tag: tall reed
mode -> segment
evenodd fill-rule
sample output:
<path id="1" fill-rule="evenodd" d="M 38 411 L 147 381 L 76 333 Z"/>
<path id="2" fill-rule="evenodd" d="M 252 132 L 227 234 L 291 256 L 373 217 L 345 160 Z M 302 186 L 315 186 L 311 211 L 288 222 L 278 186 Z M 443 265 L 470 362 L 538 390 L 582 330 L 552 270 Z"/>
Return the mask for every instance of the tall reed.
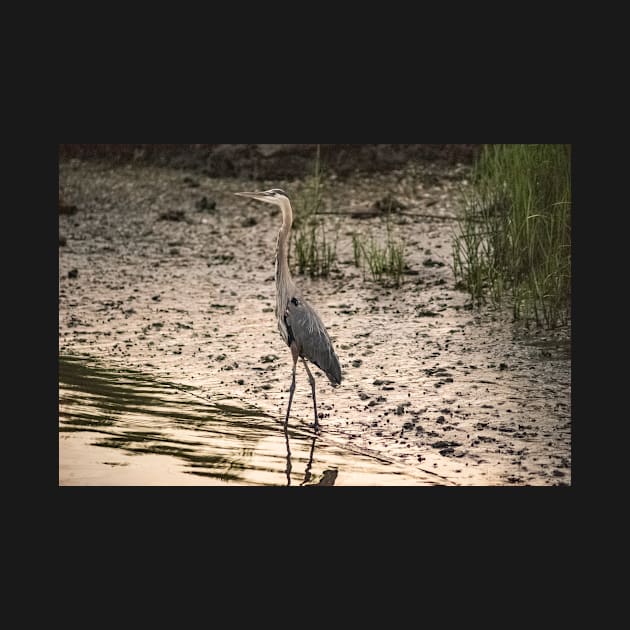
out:
<path id="1" fill-rule="evenodd" d="M 453 249 L 453 265 L 455 273 L 470 293 L 473 303 L 491 302 L 497 305 L 510 301 L 515 319 L 523 319 L 550 328 L 566 322 L 569 316 L 571 293 L 571 145 L 522 144 L 518 145 L 486 145 L 473 168 L 472 188 L 459 221 Z"/>
<path id="2" fill-rule="evenodd" d="M 387 213 L 386 228 L 387 237 L 384 245 L 372 235 L 368 238 L 353 234 L 352 239 L 354 264 L 363 269 L 364 277 L 367 266 L 374 281 L 384 284 L 391 284 L 397 287 L 400 286 L 405 265 L 404 252 L 404 241 L 394 237 L 391 224 L 390 213 Z"/>
<path id="3" fill-rule="evenodd" d="M 338 235 L 337 229 L 332 236 L 324 220 L 316 216 L 323 204 L 325 179 L 320 156 L 320 145 L 317 145 L 315 161 L 312 175 L 306 178 L 304 185 L 297 197 L 294 206 L 295 211 L 294 224 L 295 249 L 297 269 L 299 274 L 307 274 L 312 277 L 321 276 L 327 276 L 336 260 L 336 250 Z"/>

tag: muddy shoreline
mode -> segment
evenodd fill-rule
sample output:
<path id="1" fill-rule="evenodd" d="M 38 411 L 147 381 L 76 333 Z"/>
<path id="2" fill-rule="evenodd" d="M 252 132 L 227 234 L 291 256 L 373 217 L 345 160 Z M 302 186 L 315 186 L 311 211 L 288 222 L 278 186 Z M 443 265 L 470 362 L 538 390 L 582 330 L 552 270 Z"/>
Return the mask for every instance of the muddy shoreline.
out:
<path id="1" fill-rule="evenodd" d="M 322 316 L 335 343 L 345 377 L 341 387 L 333 391 L 322 373 L 314 370 L 324 431 L 338 442 L 379 454 L 403 465 L 436 473 L 459 485 L 562 485 L 571 483 L 570 331 L 528 331 L 512 324 L 508 314 L 470 310 L 466 293 L 456 290 L 450 265 L 452 231 L 467 172 L 464 164 L 437 167 L 420 164 L 415 167 L 327 180 L 325 209 L 337 234 L 337 266 L 328 278 L 313 280 L 296 275 L 295 281 Z M 290 382 L 290 354 L 277 333 L 274 315 L 273 261 L 279 218 L 272 209 L 234 197 L 234 191 L 278 187 L 294 196 L 300 193 L 301 179 L 256 180 L 210 177 L 198 171 L 145 165 L 62 159 L 60 163 L 60 197 L 66 210 L 59 215 L 59 354 L 84 354 L 168 377 L 180 383 L 198 387 L 209 396 L 227 394 L 282 418 Z M 405 239 L 408 268 L 401 288 L 381 286 L 354 266 L 351 233 L 381 235 L 384 228 L 382 217 L 366 212 L 389 191 L 409 208 L 396 216 L 392 228 Z M 299 371 L 291 422 L 311 422 L 312 406 L 306 375 Z"/>

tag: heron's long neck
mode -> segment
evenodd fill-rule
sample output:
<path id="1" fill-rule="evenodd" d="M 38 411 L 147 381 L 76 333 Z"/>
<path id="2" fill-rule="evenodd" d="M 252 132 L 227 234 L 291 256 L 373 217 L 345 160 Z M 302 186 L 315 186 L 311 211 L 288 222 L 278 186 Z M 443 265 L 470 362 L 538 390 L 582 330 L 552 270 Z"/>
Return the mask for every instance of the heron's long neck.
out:
<path id="1" fill-rule="evenodd" d="M 288 264 L 288 245 L 292 222 L 292 210 L 289 202 L 284 200 L 281 206 L 283 221 L 278 236 L 276 259 L 276 283 L 279 299 L 282 290 L 290 288 L 293 284 Z M 287 299 L 285 295 L 281 298 Z"/>

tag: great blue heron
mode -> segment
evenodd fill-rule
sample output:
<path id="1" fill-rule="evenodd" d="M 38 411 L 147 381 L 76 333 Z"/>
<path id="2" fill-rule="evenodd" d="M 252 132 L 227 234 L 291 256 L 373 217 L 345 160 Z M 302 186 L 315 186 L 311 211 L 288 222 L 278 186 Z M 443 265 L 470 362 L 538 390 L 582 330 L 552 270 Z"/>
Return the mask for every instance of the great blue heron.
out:
<path id="1" fill-rule="evenodd" d="M 295 388 L 297 358 L 302 359 L 311 386 L 315 421 L 314 425 L 316 432 L 319 428 L 314 378 L 306 362 L 307 359 L 318 367 L 325 373 L 333 387 L 339 386 L 342 379 L 340 364 L 329 335 L 319 315 L 304 299 L 292 280 L 288 264 L 288 241 L 293 219 L 291 203 L 285 192 L 280 189 L 271 189 L 266 191 L 254 192 L 241 192 L 236 194 L 279 206 L 282 212 L 282 223 L 278 236 L 276 255 L 275 279 L 276 285 L 276 303 L 275 312 L 280 334 L 291 350 L 293 360 L 292 379 L 285 423 L 286 429 Z"/>

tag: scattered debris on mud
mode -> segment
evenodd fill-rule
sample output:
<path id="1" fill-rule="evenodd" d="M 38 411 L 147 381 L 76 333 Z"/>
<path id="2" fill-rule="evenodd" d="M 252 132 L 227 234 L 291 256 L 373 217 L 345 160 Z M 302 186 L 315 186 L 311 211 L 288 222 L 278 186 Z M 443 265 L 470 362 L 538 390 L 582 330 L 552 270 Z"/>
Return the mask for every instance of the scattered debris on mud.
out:
<path id="1" fill-rule="evenodd" d="M 347 443 L 438 474 L 460 485 L 566 485 L 571 483 L 570 331 L 528 331 L 514 325 L 505 313 L 471 310 L 466 293 L 456 289 L 451 266 L 451 243 L 467 169 L 456 164 L 423 178 L 421 168 L 328 179 L 324 207 L 337 232 L 337 260 L 329 277 L 314 280 L 294 273 L 294 280 L 321 315 L 333 339 L 342 366 L 343 384 L 333 391 L 322 372 L 314 368 L 323 430 Z M 147 367 L 184 385 L 196 385 L 209 393 L 226 392 L 281 418 L 287 405 L 292 360 L 275 327 L 274 261 L 279 217 L 272 209 L 244 201 L 233 192 L 279 187 L 295 198 L 303 185 L 302 181 L 219 179 L 175 169 L 66 159 L 60 162 L 59 251 L 59 352 L 113 358 L 132 367 Z M 404 241 L 407 270 L 399 288 L 375 283 L 353 262 L 352 233 L 376 234 L 383 230 L 382 212 L 353 219 L 359 208 L 374 208 L 374 200 L 389 200 L 397 206 L 390 216 L 390 228 Z M 311 422 L 312 405 L 306 374 L 299 368 L 291 422 Z"/>

